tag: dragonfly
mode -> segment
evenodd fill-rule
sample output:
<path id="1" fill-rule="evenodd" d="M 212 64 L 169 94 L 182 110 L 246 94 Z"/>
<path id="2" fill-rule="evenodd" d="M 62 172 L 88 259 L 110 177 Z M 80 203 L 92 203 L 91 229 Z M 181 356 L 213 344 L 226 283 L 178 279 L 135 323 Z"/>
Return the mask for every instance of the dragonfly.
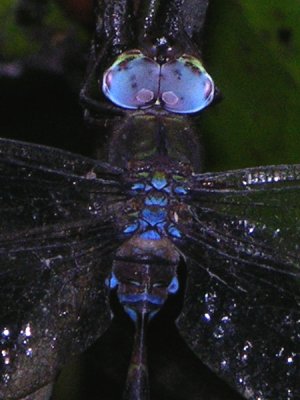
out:
<path id="1" fill-rule="evenodd" d="M 105 124 L 110 126 L 106 161 L 95 160 L 52 148 L 4 139 L 0 141 L 1 220 L 0 255 L 1 262 L 0 285 L 1 380 L 0 399 L 47 398 L 50 383 L 70 356 L 84 350 L 106 331 L 111 323 L 114 298 L 121 305 L 135 326 L 135 337 L 124 392 L 124 399 L 151 399 L 151 385 L 148 381 L 146 345 L 147 326 L 156 320 L 169 300 L 182 292 L 183 304 L 176 323 L 179 332 L 193 352 L 212 370 L 246 399 L 296 399 L 300 397 L 299 379 L 300 319 L 300 271 L 299 256 L 300 220 L 300 165 L 267 166 L 215 173 L 200 173 L 199 140 L 193 124 L 193 116 L 217 100 L 218 90 L 202 64 L 196 38 L 202 29 L 207 3 L 202 1 L 132 2 L 125 1 L 103 2 L 97 1 L 98 23 L 86 80 L 81 93 L 86 119 L 100 129 Z M 186 86 L 191 79 L 197 95 Z M 181 83 L 175 86 L 179 75 Z"/>

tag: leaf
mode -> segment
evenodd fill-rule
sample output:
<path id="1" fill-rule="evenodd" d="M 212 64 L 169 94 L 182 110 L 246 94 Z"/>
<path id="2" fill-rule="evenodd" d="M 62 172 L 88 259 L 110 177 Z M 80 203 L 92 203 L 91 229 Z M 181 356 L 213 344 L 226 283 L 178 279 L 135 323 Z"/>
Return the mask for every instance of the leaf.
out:
<path id="1" fill-rule="evenodd" d="M 215 0 L 211 5 L 206 26 L 204 56 L 205 66 L 220 88 L 224 98 L 222 102 L 204 113 L 200 121 L 201 131 L 204 138 L 204 147 L 207 153 L 206 163 L 209 170 L 224 170 L 233 168 L 260 165 L 294 163 L 299 162 L 300 146 L 299 128 L 300 124 L 299 67 L 299 56 L 296 56 L 300 34 L 300 29 L 296 22 L 299 11 L 294 12 L 292 7 L 296 8 L 296 1 L 285 3 L 277 1 L 271 3 L 255 1 L 225 1 Z M 291 41 L 287 46 L 280 38 L 279 29 L 288 29 L 290 26 L 292 32 Z"/>

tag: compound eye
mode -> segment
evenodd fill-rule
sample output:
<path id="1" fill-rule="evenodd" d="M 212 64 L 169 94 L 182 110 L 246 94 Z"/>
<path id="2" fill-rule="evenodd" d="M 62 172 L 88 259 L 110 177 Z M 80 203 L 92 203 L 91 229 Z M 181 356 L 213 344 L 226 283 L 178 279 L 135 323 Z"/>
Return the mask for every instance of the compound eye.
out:
<path id="1" fill-rule="evenodd" d="M 180 113 L 194 113 L 199 111 L 208 106 L 212 101 L 214 97 L 214 83 L 211 77 L 205 70 L 201 62 L 195 57 L 188 55 L 184 55 L 176 60 L 168 62 L 161 67 L 160 87 L 159 96 L 163 108 L 171 112 Z"/>
<path id="2" fill-rule="evenodd" d="M 139 50 L 131 50 L 120 55 L 111 67 L 104 73 L 102 87 L 103 92 L 108 99 L 118 106 L 129 109 L 148 108 L 157 101 L 159 84 L 160 66 L 152 59 L 143 55 Z"/>

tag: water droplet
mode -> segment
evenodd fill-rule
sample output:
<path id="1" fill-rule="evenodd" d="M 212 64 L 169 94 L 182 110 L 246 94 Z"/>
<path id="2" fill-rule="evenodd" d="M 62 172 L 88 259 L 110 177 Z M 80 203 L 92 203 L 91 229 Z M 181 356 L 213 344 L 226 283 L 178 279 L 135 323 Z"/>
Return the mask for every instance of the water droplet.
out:
<path id="1" fill-rule="evenodd" d="M 210 321 L 211 319 L 210 314 L 206 313 L 205 312 L 204 317 L 207 321 Z"/>
<path id="2" fill-rule="evenodd" d="M 33 353 L 32 348 L 28 348 L 26 351 L 26 356 L 31 357 L 33 356 Z"/>
<path id="3" fill-rule="evenodd" d="M 2 332 L 2 335 L 8 337 L 10 334 L 10 332 L 8 328 L 4 328 Z"/>
<path id="4" fill-rule="evenodd" d="M 30 337 L 31 335 L 31 328 L 29 324 L 28 324 L 25 329 L 25 335 L 26 337 Z"/>
<path id="5" fill-rule="evenodd" d="M 213 336 L 217 339 L 222 339 L 224 336 L 224 328 L 222 326 L 218 326 L 215 330 L 213 334 Z"/>

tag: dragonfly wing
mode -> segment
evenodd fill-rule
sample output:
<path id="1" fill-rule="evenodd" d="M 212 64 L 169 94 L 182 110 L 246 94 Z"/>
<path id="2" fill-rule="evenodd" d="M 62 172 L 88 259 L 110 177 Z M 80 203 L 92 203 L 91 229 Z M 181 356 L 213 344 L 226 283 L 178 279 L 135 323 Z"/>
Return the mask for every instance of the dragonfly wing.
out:
<path id="1" fill-rule="evenodd" d="M 111 317 L 105 280 L 110 271 L 109 257 L 118 244 L 112 214 L 117 211 L 122 199 L 121 170 L 114 169 L 105 164 L 46 147 L 5 140 L 0 140 L 0 301 L 0 370 L 1 374 L 0 398 L 11 399 L 22 398 L 53 380 L 68 356 L 82 351 L 106 330 L 110 322 Z"/>
<path id="2" fill-rule="evenodd" d="M 277 167 L 263 167 L 223 173 L 195 175 L 190 183 L 190 205 L 191 219 L 181 224 L 180 229 L 184 234 L 185 240 L 181 248 L 185 256 L 187 265 L 187 284 L 183 309 L 177 323 L 181 333 L 191 348 L 209 367 L 226 380 L 247 399 L 272 399 L 283 400 L 300 398 L 299 374 L 300 366 L 300 180 L 300 166 L 281 166 Z"/>

